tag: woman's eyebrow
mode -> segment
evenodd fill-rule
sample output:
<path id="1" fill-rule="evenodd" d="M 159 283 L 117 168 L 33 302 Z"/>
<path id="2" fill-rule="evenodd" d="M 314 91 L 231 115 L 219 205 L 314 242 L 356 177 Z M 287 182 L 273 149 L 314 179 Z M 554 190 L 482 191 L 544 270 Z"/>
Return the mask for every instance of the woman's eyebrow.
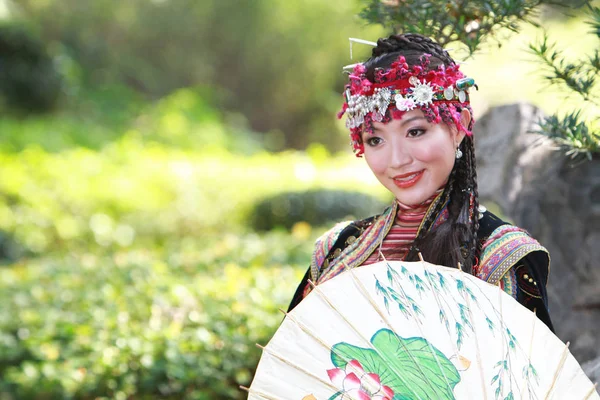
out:
<path id="1" fill-rule="evenodd" d="M 413 121 L 422 119 L 425 120 L 426 120 L 424 116 L 415 116 L 402 121 L 401 120 L 400 126 L 403 126 Z M 375 126 L 372 127 L 373 132 L 380 132 L 383 131 L 379 128 Z"/>
<path id="2" fill-rule="evenodd" d="M 403 126 L 410 122 L 414 121 L 415 120 L 422 119 L 426 119 L 422 116 L 416 116 L 409 118 L 403 121 L 401 121 L 401 126 Z"/>

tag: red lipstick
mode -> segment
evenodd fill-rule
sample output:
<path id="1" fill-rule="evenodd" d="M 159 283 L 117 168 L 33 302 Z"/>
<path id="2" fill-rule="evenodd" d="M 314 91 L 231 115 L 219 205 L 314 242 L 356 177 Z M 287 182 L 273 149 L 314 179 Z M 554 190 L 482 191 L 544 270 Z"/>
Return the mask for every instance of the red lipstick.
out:
<path id="1" fill-rule="evenodd" d="M 393 181 L 396 186 L 403 189 L 408 188 L 416 184 L 420 179 L 423 176 L 424 170 L 416 172 L 411 172 L 406 174 L 398 175 L 393 177 Z"/>

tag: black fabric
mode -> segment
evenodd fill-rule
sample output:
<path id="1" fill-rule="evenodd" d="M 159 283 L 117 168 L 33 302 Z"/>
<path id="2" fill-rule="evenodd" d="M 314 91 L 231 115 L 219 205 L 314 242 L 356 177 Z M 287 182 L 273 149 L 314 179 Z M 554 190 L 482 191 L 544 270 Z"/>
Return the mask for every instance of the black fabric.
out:
<path id="1" fill-rule="evenodd" d="M 548 277 L 548 270 L 549 260 L 547 254 L 541 251 L 536 251 L 529 254 L 517 262 L 514 267 L 517 274 L 517 300 L 524 306 L 532 311 L 554 332 L 554 328 L 549 315 L 547 300 L 546 284 Z M 343 250 L 348 244 L 348 238 L 352 236 L 359 237 L 362 232 L 377 217 L 372 217 L 367 219 L 351 223 L 340 233 L 338 238 L 329 252 L 327 258 L 330 258 L 337 249 Z M 485 242 L 494 230 L 503 225 L 509 224 L 486 210 L 479 222 L 478 239 L 480 246 Z M 288 312 L 297 306 L 303 298 L 303 293 L 310 277 L 310 268 L 309 268 L 296 290 L 288 309 Z M 530 283 L 529 279 L 533 280 L 536 284 Z"/>
<path id="2" fill-rule="evenodd" d="M 303 298 L 303 293 L 306 286 L 310 277 L 310 267 L 309 267 L 296 290 L 294 295 L 288 308 L 288 312 L 289 312 L 298 305 Z"/>
<path id="3" fill-rule="evenodd" d="M 546 284 L 548 276 L 548 260 L 546 255 L 542 252 L 534 252 L 529 254 L 519 261 L 514 267 L 517 273 L 517 283 L 518 287 L 517 294 L 517 300 L 527 308 L 536 313 L 537 317 L 541 320 L 554 332 L 554 328 L 549 314 Z M 529 279 L 533 280 L 536 284 L 530 283 Z"/>

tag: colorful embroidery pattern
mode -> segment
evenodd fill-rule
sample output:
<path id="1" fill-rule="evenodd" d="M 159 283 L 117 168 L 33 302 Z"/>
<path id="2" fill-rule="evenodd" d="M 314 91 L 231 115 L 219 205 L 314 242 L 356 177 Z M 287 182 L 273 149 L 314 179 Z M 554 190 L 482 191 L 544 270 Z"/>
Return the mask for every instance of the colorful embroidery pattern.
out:
<path id="1" fill-rule="evenodd" d="M 352 221 L 346 221 L 336 224 L 334 227 L 318 238 L 315 244 L 315 249 L 312 256 L 311 265 L 311 277 L 315 282 L 319 275 L 319 268 L 323 264 L 328 253 L 337 240 L 340 234 Z"/>
<path id="2" fill-rule="evenodd" d="M 514 268 L 511 268 L 508 272 L 504 274 L 500 281 L 500 285 L 501 289 L 512 297 L 516 299 L 517 297 L 517 278 L 516 273 Z"/>
<path id="3" fill-rule="evenodd" d="M 542 251 L 547 252 L 545 248 L 523 230 L 519 228 L 509 225 L 502 225 L 492 232 L 488 240 L 484 243 L 479 266 L 477 270 L 476 276 L 483 280 L 496 285 L 509 269 L 519 260 L 534 251 Z"/>
<path id="4" fill-rule="evenodd" d="M 332 278 L 345 270 L 359 266 L 373 252 L 390 229 L 397 211 L 397 204 L 394 202 L 393 206 L 386 209 L 382 215 L 374 221 L 372 225 L 367 228 L 360 238 L 343 250 L 330 266 L 322 271 L 317 281 L 320 284 Z"/>

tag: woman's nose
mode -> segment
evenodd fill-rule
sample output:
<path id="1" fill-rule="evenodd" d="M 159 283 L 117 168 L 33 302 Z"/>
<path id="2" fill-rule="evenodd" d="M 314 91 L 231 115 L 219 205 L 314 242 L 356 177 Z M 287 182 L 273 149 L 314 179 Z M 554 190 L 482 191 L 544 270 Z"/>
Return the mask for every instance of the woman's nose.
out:
<path id="1" fill-rule="evenodd" d="M 391 149 L 391 153 L 390 166 L 394 168 L 400 168 L 410 163 L 411 162 L 411 158 L 409 153 L 405 147 L 396 142 L 392 144 Z"/>

